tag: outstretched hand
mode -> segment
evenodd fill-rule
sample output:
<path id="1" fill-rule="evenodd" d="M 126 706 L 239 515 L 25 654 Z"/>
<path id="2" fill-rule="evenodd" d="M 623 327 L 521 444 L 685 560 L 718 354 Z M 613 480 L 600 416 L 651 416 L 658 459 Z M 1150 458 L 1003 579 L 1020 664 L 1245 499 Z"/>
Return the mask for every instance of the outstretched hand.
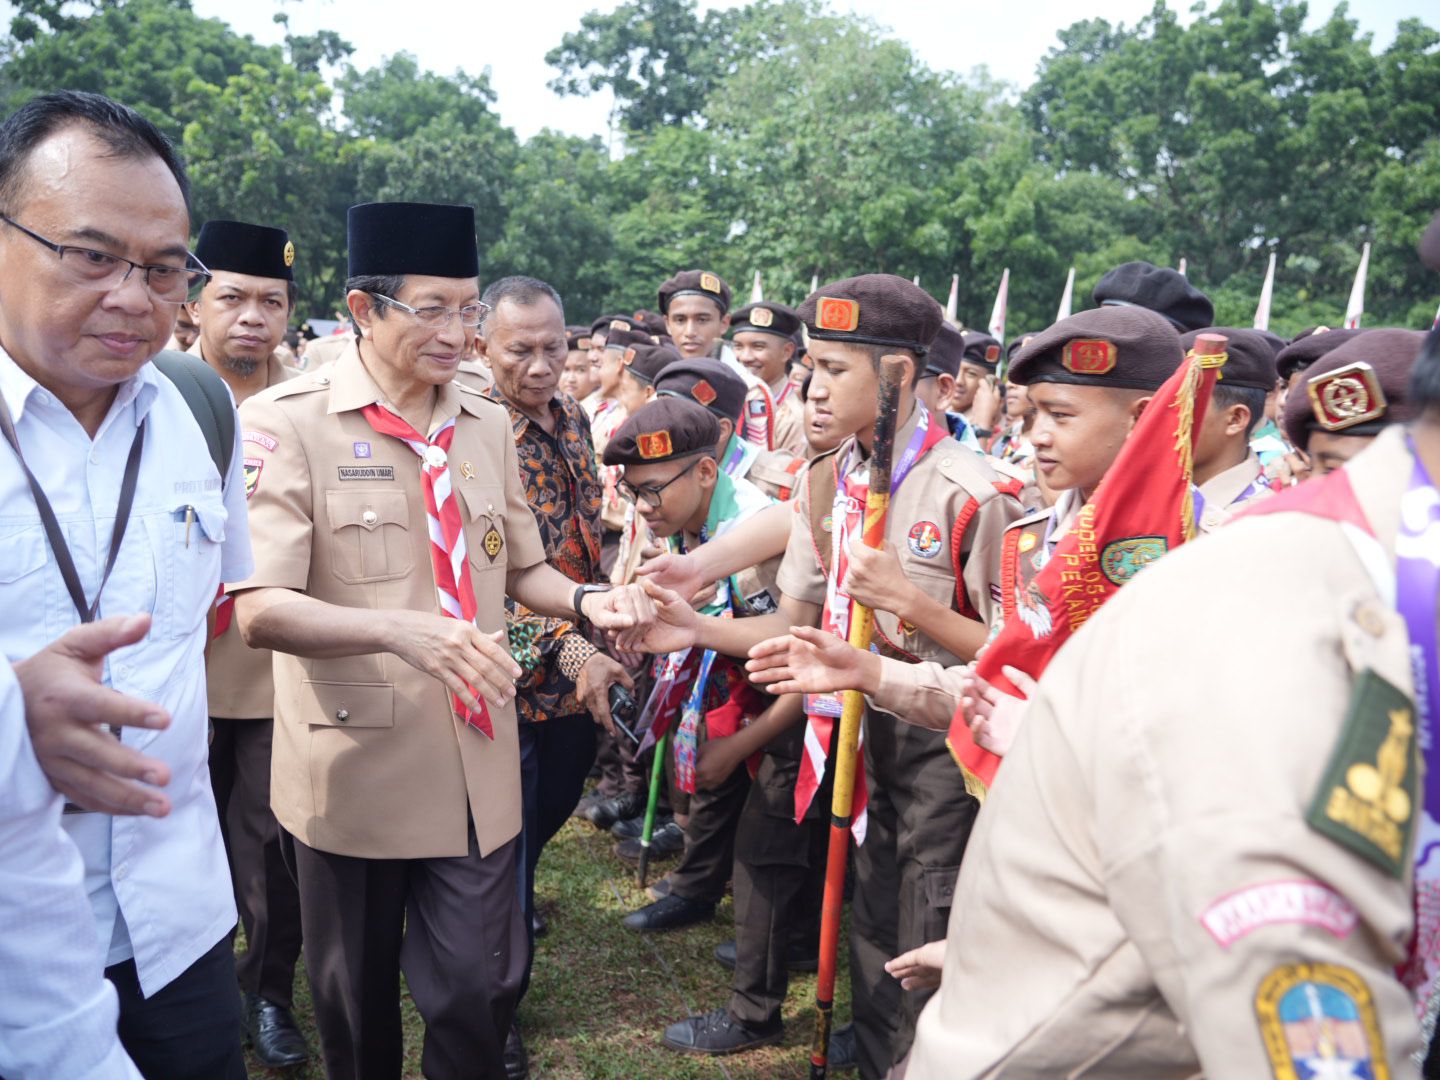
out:
<path id="1" fill-rule="evenodd" d="M 1004 756 L 1012 745 L 1037 684 L 1035 680 L 1023 671 L 1007 665 L 1001 671 L 1024 696 L 1017 697 L 1001 691 L 971 670 L 963 679 L 961 704 L 976 744 L 994 754 Z"/>
<path id="2" fill-rule="evenodd" d="M 939 939 L 908 951 L 884 964 L 886 972 L 901 983 L 904 990 L 929 990 L 940 986 L 947 948 L 946 939 Z"/>
<path id="3" fill-rule="evenodd" d="M 790 633 L 761 642 L 751 649 L 746 667 L 752 681 L 774 694 L 801 693 L 826 693 L 853 689 L 873 694 L 878 688 L 881 668 L 880 656 L 854 648 L 832 633 L 813 627 L 795 626 Z"/>
<path id="4" fill-rule="evenodd" d="M 617 648 L 629 652 L 666 653 L 678 651 L 694 644 L 699 625 L 699 615 L 680 594 L 659 585 L 652 579 L 645 577 L 635 588 L 641 591 L 652 607 L 654 614 L 652 619 L 643 625 L 638 624 L 621 630 L 616 639 Z"/>

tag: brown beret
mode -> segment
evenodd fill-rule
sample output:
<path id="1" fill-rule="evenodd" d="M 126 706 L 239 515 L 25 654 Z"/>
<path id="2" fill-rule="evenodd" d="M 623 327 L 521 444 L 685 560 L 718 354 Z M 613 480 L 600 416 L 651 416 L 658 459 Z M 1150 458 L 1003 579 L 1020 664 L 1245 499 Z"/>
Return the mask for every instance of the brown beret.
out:
<path id="1" fill-rule="evenodd" d="M 743 378 L 723 362 L 710 358 L 687 358 L 668 366 L 654 384 L 658 396 L 675 396 L 694 401 L 707 408 L 717 417 L 738 424 L 742 416 L 748 388 Z"/>
<path id="2" fill-rule="evenodd" d="M 624 350 L 634 346 L 655 344 L 653 338 L 641 327 L 628 320 L 617 319 L 611 323 L 604 333 L 606 349 Z"/>
<path id="3" fill-rule="evenodd" d="M 591 344 L 591 332 L 588 327 L 575 325 L 566 326 L 567 349 L 571 351 L 587 351 Z"/>
<path id="4" fill-rule="evenodd" d="M 645 384 L 654 384 L 657 378 L 666 366 L 681 359 L 681 355 L 673 348 L 648 342 L 626 347 L 623 358 L 626 372 Z"/>
<path id="5" fill-rule="evenodd" d="M 946 374 L 957 378 L 964 352 L 964 338 L 961 332 L 948 323 L 943 323 L 937 333 L 926 356 L 926 366 L 925 370 L 927 374 Z"/>
<path id="6" fill-rule="evenodd" d="M 1317 429 L 1350 436 L 1372 436 L 1391 424 L 1409 421 L 1419 412 L 1406 398 L 1409 378 L 1426 335 L 1419 331 L 1384 328 L 1367 330 L 1327 353 L 1307 370 L 1305 384 L 1291 392 L 1284 403 L 1283 427 L 1292 445 L 1305 450 L 1310 434 Z"/>
<path id="7" fill-rule="evenodd" d="M 1006 349 L 1006 353 L 1007 359 L 1012 359 L 1017 351 L 1032 339 L 1037 336 L 1037 332 L 1029 332 L 1021 335 L 1012 340 Z"/>
<path id="8" fill-rule="evenodd" d="M 1181 338 L 1182 346 L 1187 352 L 1194 347 L 1197 337 L 1201 334 L 1222 334 L 1227 340 L 1227 360 L 1219 370 L 1218 386 L 1245 387 L 1270 391 L 1274 389 L 1277 381 L 1273 347 L 1269 340 L 1258 330 L 1229 327 L 1213 327 L 1186 333 Z"/>
<path id="9" fill-rule="evenodd" d="M 824 285 L 804 301 L 797 311 L 811 338 L 861 344 L 888 345 L 907 349 L 919 356 L 925 355 L 944 321 L 943 308 L 928 293 L 905 278 L 886 274 L 867 274 Z"/>
<path id="10" fill-rule="evenodd" d="M 732 293 L 728 284 L 715 272 L 695 269 L 683 271 L 664 282 L 658 290 L 658 305 L 661 313 L 666 315 L 671 300 L 680 295 L 691 294 L 705 296 L 719 305 L 722 315 L 729 311 Z"/>
<path id="11" fill-rule="evenodd" d="M 1105 274 L 1095 286 L 1092 295 L 1096 305 L 1138 307 L 1162 314 L 1180 333 L 1209 325 L 1214 320 L 1214 307 L 1209 298 L 1193 286 L 1185 276 L 1168 267 L 1158 267 L 1145 261 L 1132 261 L 1115 268 Z"/>
<path id="12" fill-rule="evenodd" d="M 789 339 L 800 329 L 801 321 L 795 310 L 787 306 L 772 302 L 762 301 L 746 305 L 736 311 L 732 317 L 730 328 L 732 333 L 745 332 L 762 332 Z"/>
<path id="13" fill-rule="evenodd" d="M 1326 354 L 1365 331 L 1358 329 L 1331 329 L 1322 326 L 1311 329 L 1307 334 L 1295 338 L 1276 357 L 1277 374 L 1279 378 L 1287 380 L 1298 371 L 1304 371 Z"/>
<path id="14" fill-rule="evenodd" d="M 667 396 L 657 398 L 640 408 L 619 427 L 608 443 L 603 456 L 603 463 L 608 466 L 645 465 L 688 457 L 705 452 L 714 453 L 720 434 L 719 421 L 705 408 L 684 398 Z"/>
<path id="15" fill-rule="evenodd" d="M 1084 311 L 1060 321 L 1033 337 L 1015 353 L 1009 371 L 1009 381 L 1023 385 L 1047 382 L 1147 390 L 1156 390 L 1177 370 L 1185 358 L 1179 335 L 1166 318 L 1146 309 L 1135 307 L 1103 307 Z"/>
<path id="16" fill-rule="evenodd" d="M 590 327 L 590 334 L 604 336 L 612 322 L 621 321 L 630 324 L 631 320 L 625 315 L 616 314 L 614 315 L 603 315 L 594 320 Z"/>
<path id="17" fill-rule="evenodd" d="M 995 371 L 998 365 L 1000 355 L 1003 350 L 1000 342 L 987 332 L 971 330 L 964 332 L 964 340 L 965 344 L 963 360 L 968 363 L 986 368 L 991 372 Z"/>
<path id="18" fill-rule="evenodd" d="M 667 333 L 667 326 L 664 317 L 646 309 L 638 309 L 632 317 L 637 326 L 643 327 L 653 337 Z"/>

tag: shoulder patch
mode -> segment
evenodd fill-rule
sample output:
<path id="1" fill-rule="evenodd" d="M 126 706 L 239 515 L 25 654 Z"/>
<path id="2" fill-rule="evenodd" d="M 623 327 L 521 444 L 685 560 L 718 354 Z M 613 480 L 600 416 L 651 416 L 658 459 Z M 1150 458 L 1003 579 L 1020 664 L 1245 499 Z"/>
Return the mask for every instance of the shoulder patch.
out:
<path id="1" fill-rule="evenodd" d="M 1263 978 L 1254 996 L 1256 1015 L 1274 1076 L 1279 1080 L 1334 1076 L 1389 1080 L 1390 1074 L 1372 993 L 1363 978 L 1351 968 L 1325 963 L 1299 963 L 1276 967 Z"/>
<path id="2" fill-rule="evenodd" d="M 1403 877 L 1417 807 L 1419 763 L 1412 701 L 1399 689 L 1371 669 L 1365 669 L 1356 678 L 1340 736 L 1306 815 L 1310 826 L 1375 864 L 1393 878 Z"/>

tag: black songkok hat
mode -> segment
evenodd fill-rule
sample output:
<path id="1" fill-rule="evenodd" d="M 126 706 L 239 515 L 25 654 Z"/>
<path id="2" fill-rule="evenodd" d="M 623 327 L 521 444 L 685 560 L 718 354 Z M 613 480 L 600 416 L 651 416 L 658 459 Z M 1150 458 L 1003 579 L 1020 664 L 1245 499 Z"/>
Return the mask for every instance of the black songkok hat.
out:
<path id="1" fill-rule="evenodd" d="M 662 315 L 667 313 L 670 301 L 680 295 L 692 294 L 704 296 L 719 305 L 722 316 L 729 311 L 732 294 L 730 287 L 719 275 L 710 271 L 695 269 L 680 272 L 663 283 L 658 290 L 658 305 Z"/>
<path id="2" fill-rule="evenodd" d="M 811 339 L 889 346 L 908 349 L 921 358 L 925 355 L 944 321 L 944 310 L 930 295 L 907 279 L 887 274 L 869 274 L 849 278 L 823 285 L 803 302 L 798 310 Z"/>
<path id="3" fill-rule="evenodd" d="M 1273 348 L 1265 333 L 1251 329 L 1227 327 L 1214 327 L 1187 333 L 1181 337 L 1182 345 L 1187 352 L 1194 348 L 1196 340 L 1200 334 L 1222 334 L 1227 340 L 1227 360 L 1219 370 L 1218 386 L 1255 388 L 1269 392 L 1275 388 L 1277 377 Z"/>
<path id="4" fill-rule="evenodd" d="M 1105 273 L 1092 293 L 1096 305 L 1139 307 L 1159 313 L 1181 332 L 1199 329 L 1210 325 L 1214 319 L 1214 307 L 1208 297 L 1193 286 L 1184 275 L 1168 267 L 1159 267 L 1147 262 L 1133 260 Z"/>
<path id="5" fill-rule="evenodd" d="M 640 408 L 618 428 L 608 443 L 602 461 L 606 466 L 646 465 L 690 457 L 703 452 L 714 453 L 720 434 L 719 421 L 709 410 L 692 401 L 679 397 L 668 396 L 657 398 Z"/>
<path id="6" fill-rule="evenodd" d="M 1179 335 L 1163 317 L 1147 309 L 1128 307 L 1104 307 L 1083 311 L 1050 326 L 1018 350 L 1009 369 L 1009 381 L 1021 385 L 1046 382 L 1156 391 L 1179 367 L 1185 358 Z"/>
<path id="7" fill-rule="evenodd" d="M 349 209 L 347 221 L 348 245 L 348 276 L 353 277 L 375 275 L 420 275 L 447 278 L 478 278 L 479 272 L 473 206 L 394 202 L 360 204 Z"/>
<path id="8" fill-rule="evenodd" d="M 293 280 L 292 267 L 297 253 L 286 230 L 231 220 L 214 220 L 204 223 L 196 244 L 195 255 L 205 267 L 213 271 L 225 271 L 270 279 Z"/>
<path id="9" fill-rule="evenodd" d="M 744 379 L 723 362 L 710 358 L 686 358 L 667 366 L 654 384 L 658 396 L 674 396 L 695 401 L 710 410 L 717 418 L 729 420 L 738 425 L 742 416 L 748 389 Z"/>
<path id="10" fill-rule="evenodd" d="M 770 334 L 784 338 L 791 338 L 800 330 L 801 322 L 795 310 L 787 306 L 767 301 L 762 301 L 747 305 L 737 310 L 732 317 L 730 328 L 732 334 L 742 332 L 757 332 Z"/>

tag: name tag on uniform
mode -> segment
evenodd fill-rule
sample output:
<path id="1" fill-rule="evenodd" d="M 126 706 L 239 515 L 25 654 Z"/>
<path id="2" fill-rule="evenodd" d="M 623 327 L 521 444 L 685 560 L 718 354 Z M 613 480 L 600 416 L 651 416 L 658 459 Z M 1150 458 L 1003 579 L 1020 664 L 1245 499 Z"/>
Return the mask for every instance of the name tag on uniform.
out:
<path id="1" fill-rule="evenodd" d="M 339 481 L 347 481 L 395 480 L 394 468 L 390 466 L 338 466 Z"/>

